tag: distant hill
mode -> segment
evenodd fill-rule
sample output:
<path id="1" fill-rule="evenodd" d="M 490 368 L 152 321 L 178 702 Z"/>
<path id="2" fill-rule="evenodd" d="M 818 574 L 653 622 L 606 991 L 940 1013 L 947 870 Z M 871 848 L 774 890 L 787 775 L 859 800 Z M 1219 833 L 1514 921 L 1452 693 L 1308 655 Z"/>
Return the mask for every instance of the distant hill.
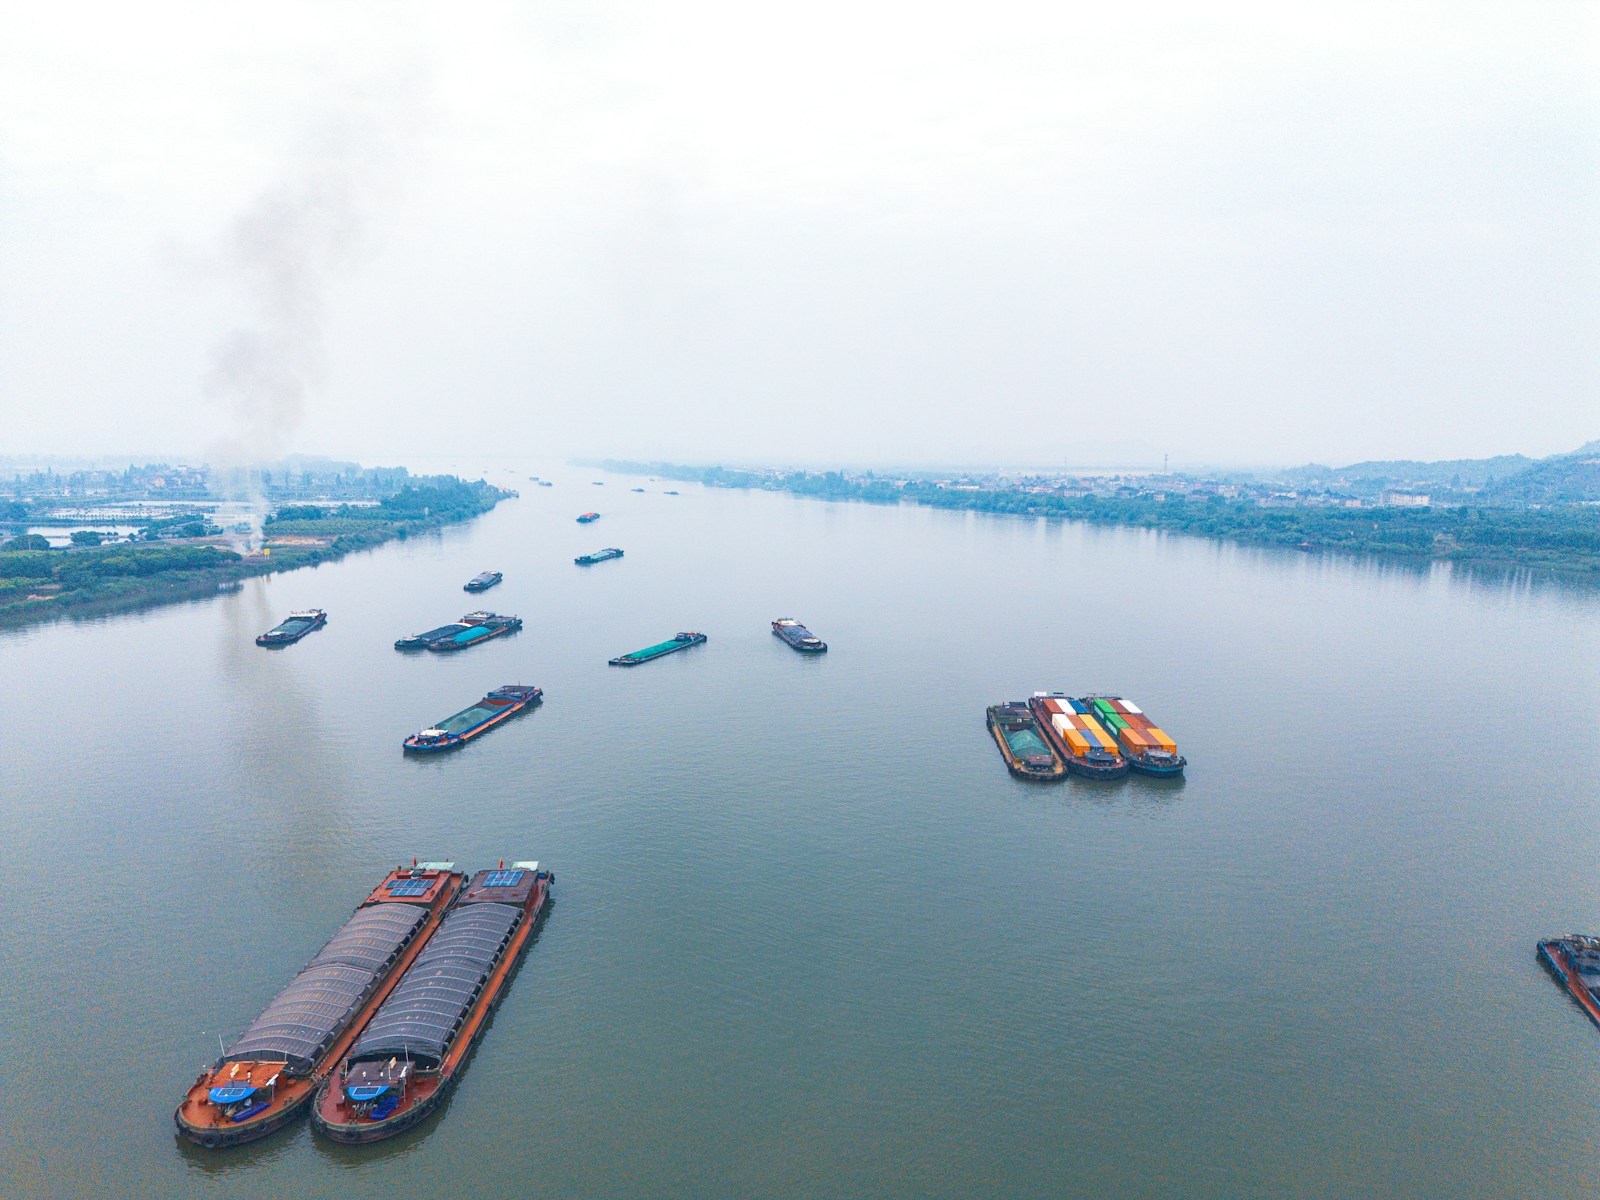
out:
<path id="1" fill-rule="evenodd" d="M 1302 485 L 1344 482 L 1362 488 L 1403 487 L 1432 488 L 1446 492 L 1457 488 L 1476 489 L 1475 499 L 1493 503 L 1516 504 L 1540 504 L 1600 501 L 1600 440 L 1594 440 L 1574 451 L 1537 460 L 1518 454 L 1475 459 L 1424 462 L 1412 460 L 1368 461 L 1335 468 L 1312 463 L 1286 472 L 1285 479 Z"/>
<path id="2" fill-rule="evenodd" d="M 1484 498 L 1501 502 L 1528 504 L 1587 502 L 1600 501 L 1600 441 L 1592 441 L 1574 452 L 1538 460 L 1519 473 L 1498 479 L 1484 490 Z"/>
<path id="3" fill-rule="evenodd" d="M 1542 461 L 1517 454 L 1482 459 L 1446 460 L 1431 462 L 1411 460 L 1367 461 L 1336 468 L 1313 463 L 1286 473 L 1289 478 L 1302 481 L 1336 479 L 1380 485 L 1395 484 L 1436 484 L 1449 486 L 1482 487 L 1490 482 L 1520 473 Z"/>

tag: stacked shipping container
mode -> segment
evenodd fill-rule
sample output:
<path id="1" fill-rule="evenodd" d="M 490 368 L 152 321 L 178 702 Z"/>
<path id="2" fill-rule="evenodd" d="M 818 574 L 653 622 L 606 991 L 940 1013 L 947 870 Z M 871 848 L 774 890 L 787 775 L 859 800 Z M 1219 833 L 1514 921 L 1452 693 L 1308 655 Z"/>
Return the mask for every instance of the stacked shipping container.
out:
<path id="1" fill-rule="evenodd" d="M 1143 754 L 1153 750 L 1163 750 L 1176 755 L 1176 743 L 1150 720 L 1135 704 L 1119 698 L 1094 697 L 1076 703 L 1091 710 L 1112 733 L 1123 742 L 1132 754 Z"/>
<path id="2" fill-rule="evenodd" d="M 1081 758 L 1091 750 L 1104 750 L 1115 755 L 1119 752 L 1115 738 L 1106 730 L 1082 702 L 1065 698 L 1045 697 L 1039 701 L 1048 714 L 1051 725 L 1074 757 Z"/>

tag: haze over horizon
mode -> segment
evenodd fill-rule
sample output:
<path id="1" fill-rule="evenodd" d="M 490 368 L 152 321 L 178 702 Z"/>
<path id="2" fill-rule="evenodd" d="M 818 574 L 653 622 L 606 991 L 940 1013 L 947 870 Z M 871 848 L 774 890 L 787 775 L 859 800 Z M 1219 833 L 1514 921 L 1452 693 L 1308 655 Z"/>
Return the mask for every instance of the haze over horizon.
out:
<path id="1" fill-rule="evenodd" d="M 302 452 L 365 461 L 524 456 L 874 464 L 1251 465 L 1550 454 L 1576 449 L 1600 432 L 1600 14 L 1590 5 L 1119 6 L 821 4 L 797 16 L 724 3 L 483 5 L 468 19 L 423 5 L 291 4 L 222 13 L 163 0 L 133 10 L 75 2 L 0 16 L 0 454 L 116 454 L 137 446 L 221 462 Z"/>

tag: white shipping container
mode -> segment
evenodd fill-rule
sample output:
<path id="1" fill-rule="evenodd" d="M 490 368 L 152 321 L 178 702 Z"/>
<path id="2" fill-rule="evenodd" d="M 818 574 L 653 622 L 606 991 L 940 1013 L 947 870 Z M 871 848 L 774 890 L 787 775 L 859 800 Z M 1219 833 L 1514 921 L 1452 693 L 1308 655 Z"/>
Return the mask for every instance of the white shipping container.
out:
<path id="1" fill-rule="evenodd" d="M 1131 702 L 1125 701 L 1120 702 L 1124 712 L 1136 715 L 1142 715 L 1142 710 Z"/>

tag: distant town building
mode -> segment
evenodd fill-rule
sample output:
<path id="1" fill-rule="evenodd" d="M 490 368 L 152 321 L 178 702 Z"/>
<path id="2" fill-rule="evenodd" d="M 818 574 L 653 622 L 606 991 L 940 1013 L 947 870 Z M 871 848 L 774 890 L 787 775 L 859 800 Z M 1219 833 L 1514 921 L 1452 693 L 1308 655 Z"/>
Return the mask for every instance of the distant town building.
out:
<path id="1" fill-rule="evenodd" d="M 1430 505 L 1430 495 L 1424 494 L 1389 490 L 1382 493 L 1381 502 L 1388 506 L 1415 507 L 1426 507 Z"/>

